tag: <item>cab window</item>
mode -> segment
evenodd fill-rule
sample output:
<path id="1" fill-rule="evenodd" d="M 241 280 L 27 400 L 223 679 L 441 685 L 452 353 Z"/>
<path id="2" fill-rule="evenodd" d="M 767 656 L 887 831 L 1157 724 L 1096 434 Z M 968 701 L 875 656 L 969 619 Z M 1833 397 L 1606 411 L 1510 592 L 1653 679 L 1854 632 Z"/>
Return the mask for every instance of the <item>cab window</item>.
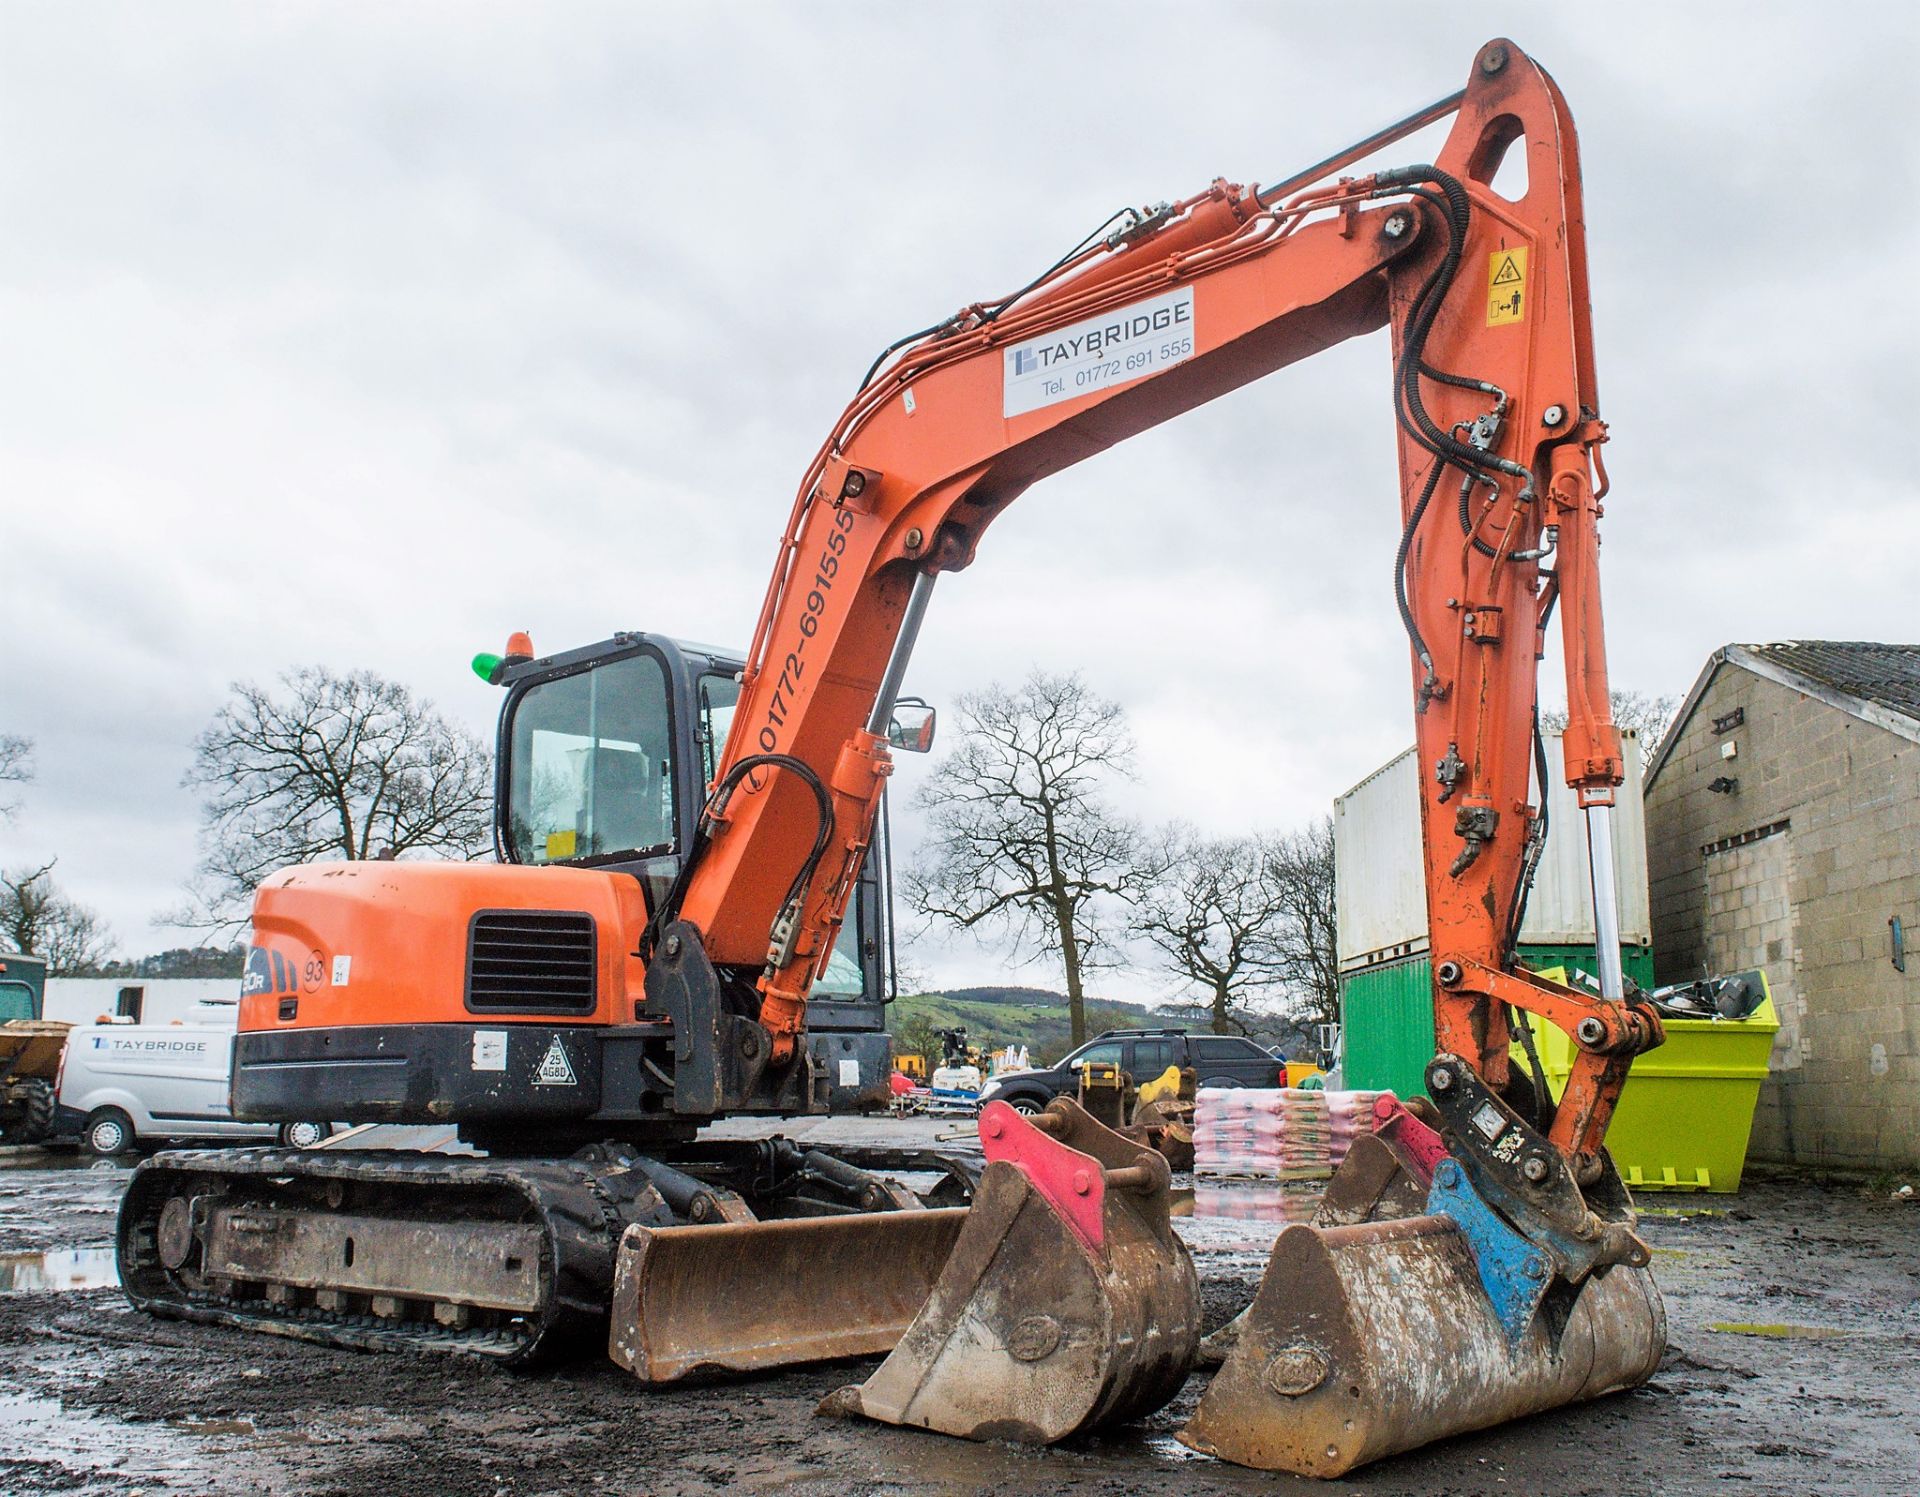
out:
<path id="1" fill-rule="evenodd" d="M 865 982 L 860 960 L 856 910 L 850 907 L 829 957 L 825 973 L 814 981 L 809 994 L 814 999 L 859 999 L 865 991 Z"/>
<path id="2" fill-rule="evenodd" d="M 698 699 L 699 720 L 698 732 L 702 766 L 701 782 L 705 787 L 712 784 L 732 723 L 741 688 L 733 675 L 707 674 L 699 678 Z"/>
<path id="3" fill-rule="evenodd" d="M 528 690 L 515 706 L 510 739 L 509 842 L 515 862 L 537 864 L 629 853 L 658 854 L 672 851 L 675 839 L 669 694 L 665 670 L 658 658 L 642 654 L 605 662 L 585 671 L 547 681 Z"/>

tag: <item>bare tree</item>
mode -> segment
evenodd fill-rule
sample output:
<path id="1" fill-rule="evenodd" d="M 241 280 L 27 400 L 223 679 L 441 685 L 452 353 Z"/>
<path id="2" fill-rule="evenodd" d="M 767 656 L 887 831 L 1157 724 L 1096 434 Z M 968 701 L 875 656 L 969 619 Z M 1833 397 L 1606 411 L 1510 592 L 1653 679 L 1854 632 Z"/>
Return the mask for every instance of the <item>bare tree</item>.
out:
<path id="1" fill-rule="evenodd" d="M 1620 730 L 1631 730 L 1637 733 L 1643 768 L 1651 763 L 1679 707 L 1681 699 L 1671 694 L 1651 697 L 1636 690 L 1610 689 L 1609 696 L 1612 720 Z M 1541 713 L 1541 729 L 1548 732 L 1565 732 L 1569 719 L 1566 709 L 1555 708 Z"/>
<path id="2" fill-rule="evenodd" d="M 53 862 L 34 868 L 23 868 L 0 873 L 0 937 L 16 950 L 44 958 L 48 977 L 94 976 L 107 968 L 113 939 L 97 913 L 73 901 L 52 882 Z"/>
<path id="3" fill-rule="evenodd" d="M 1064 976 L 1074 1044 L 1085 1039 L 1084 973 L 1101 961 L 1118 902 L 1130 893 L 1139 878 L 1138 832 L 1106 806 L 1100 794 L 1109 779 L 1128 773 L 1133 749 L 1120 706 L 1091 692 L 1078 676 L 1035 671 L 1014 691 L 997 684 L 958 699 L 961 741 L 917 792 L 915 804 L 929 814 L 929 844 L 903 881 L 907 902 L 922 916 L 968 930 L 1003 929 L 1032 953 L 1058 956 Z"/>
<path id="4" fill-rule="evenodd" d="M 360 860 L 425 851 L 472 857 L 489 843 L 491 823 L 491 756 L 477 737 L 450 722 L 403 685 L 362 670 L 342 675 L 317 667 L 287 673 L 274 691 L 243 682 L 197 741 L 184 785 L 202 790 L 202 861 L 190 892 L 191 904 L 173 923 L 219 929 L 243 925 L 252 894 L 266 876 L 289 865 L 324 859 Z"/>
<path id="5" fill-rule="evenodd" d="M 1320 818 L 1298 831 L 1272 840 L 1266 845 L 1263 879 L 1274 891 L 1280 914 L 1271 928 L 1270 958 L 1276 978 L 1286 995 L 1288 1011 L 1295 1019 L 1331 1023 L 1339 1017 L 1339 981 L 1336 932 L 1334 841 L 1331 818 Z"/>
<path id="6" fill-rule="evenodd" d="M 1257 837 L 1206 839 L 1178 824 L 1162 832 L 1151 856 L 1149 872 L 1129 921 L 1130 932 L 1153 948 L 1169 972 L 1207 995 L 1214 1033 L 1246 1032 L 1239 1015 L 1257 991 L 1282 982 L 1280 923 L 1289 915 L 1288 888 L 1281 880 L 1282 848 L 1277 838 Z"/>
<path id="7" fill-rule="evenodd" d="M 22 736 L 0 733 L 0 785 L 29 783 L 34 777 L 33 740 Z M 17 801 L 0 799 L 0 820 L 9 819 L 19 810 Z"/>

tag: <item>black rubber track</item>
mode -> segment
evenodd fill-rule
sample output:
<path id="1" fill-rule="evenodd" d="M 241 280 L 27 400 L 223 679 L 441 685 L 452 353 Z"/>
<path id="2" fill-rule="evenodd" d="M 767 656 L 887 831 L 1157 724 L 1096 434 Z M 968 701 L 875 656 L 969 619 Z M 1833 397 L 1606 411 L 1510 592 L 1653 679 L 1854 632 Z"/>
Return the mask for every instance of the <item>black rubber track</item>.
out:
<path id="1" fill-rule="evenodd" d="M 672 1217 L 644 1177 L 616 1165 L 575 1160 L 512 1161 L 410 1153 L 260 1149 L 170 1151 L 140 1164 L 121 1203 L 115 1249 L 122 1287 L 135 1307 L 157 1315 L 268 1332 L 352 1349 L 462 1352 L 514 1367 L 605 1347 L 616 1245 L 629 1222 L 665 1225 Z M 434 1213 L 452 1220 L 536 1221 L 542 1229 L 543 1277 L 547 1300 L 538 1313 L 483 1328 L 457 1329 L 419 1321 L 395 1321 L 216 1295 L 163 1266 L 156 1232 L 165 1202 L 178 1193 L 195 1193 L 211 1179 L 224 1182 L 228 1191 L 258 1205 L 311 1206 L 298 1183 L 331 1179 L 408 1191 L 410 1215 Z"/>

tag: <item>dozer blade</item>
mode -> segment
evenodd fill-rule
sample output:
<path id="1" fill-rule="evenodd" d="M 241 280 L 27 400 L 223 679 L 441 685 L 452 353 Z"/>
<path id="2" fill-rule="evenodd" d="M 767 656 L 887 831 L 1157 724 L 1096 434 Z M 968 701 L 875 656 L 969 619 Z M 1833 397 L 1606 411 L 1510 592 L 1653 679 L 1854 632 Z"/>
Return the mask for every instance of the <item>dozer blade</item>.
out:
<path id="1" fill-rule="evenodd" d="M 1424 1216 L 1327 1229 L 1296 1225 L 1282 1231 L 1233 1349 L 1179 1439 L 1196 1450 L 1252 1467 L 1328 1478 L 1436 1440 L 1638 1384 L 1654 1373 L 1666 1345 L 1665 1310 L 1650 1273 L 1622 1264 L 1588 1278 L 1534 1317 L 1518 1341 L 1510 1339 L 1486 1293 L 1464 1231 L 1447 1215 Z"/>
<path id="2" fill-rule="evenodd" d="M 748 1371 L 890 1352 L 925 1301 L 961 1230 L 966 1208 L 897 1210 L 705 1226 L 629 1227 L 620 1244 L 616 1261 L 609 1350 L 613 1360 L 649 1384 L 663 1384 L 702 1371 Z"/>
<path id="3" fill-rule="evenodd" d="M 1164 1159 L 1104 1127 L 1064 1097 L 1030 1121 L 1002 1103 L 988 1103 L 979 1124 L 988 1162 L 951 1256 L 919 1315 L 882 1366 L 863 1384 L 840 1389 L 820 1409 L 973 1438 L 1043 1444 L 1150 1414 L 1174 1397 L 1192 1366 L 1199 1326 L 1198 1283 L 1190 1257 L 1170 1226 L 1169 1170 Z"/>

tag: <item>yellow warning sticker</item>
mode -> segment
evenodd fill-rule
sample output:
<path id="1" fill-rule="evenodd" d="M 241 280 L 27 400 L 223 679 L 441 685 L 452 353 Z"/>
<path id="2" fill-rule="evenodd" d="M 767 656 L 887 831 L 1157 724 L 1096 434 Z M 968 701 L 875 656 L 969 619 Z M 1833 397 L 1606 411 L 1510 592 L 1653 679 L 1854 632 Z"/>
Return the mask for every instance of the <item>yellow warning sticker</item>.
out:
<path id="1" fill-rule="evenodd" d="M 550 833 L 546 839 L 546 855 L 549 860 L 555 860 L 571 858 L 576 855 L 577 841 L 577 834 L 575 830 L 569 829 Z"/>
<path id="2" fill-rule="evenodd" d="M 1524 321 L 1528 250 L 1524 247 L 1492 251 L 1489 258 L 1489 291 L 1487 323 L 1490 327 L 1518 323 Z"/>

